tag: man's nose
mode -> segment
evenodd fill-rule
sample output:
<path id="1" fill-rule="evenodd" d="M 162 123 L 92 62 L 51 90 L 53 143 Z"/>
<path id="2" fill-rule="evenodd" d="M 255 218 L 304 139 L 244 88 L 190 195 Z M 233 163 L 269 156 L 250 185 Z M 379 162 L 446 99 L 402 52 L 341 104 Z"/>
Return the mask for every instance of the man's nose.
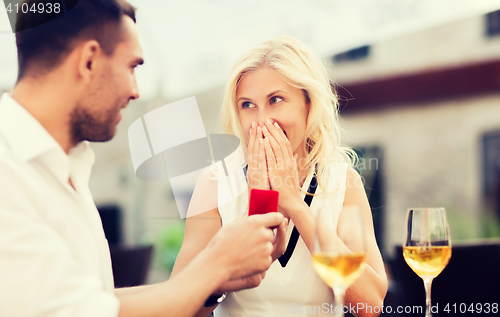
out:
<path id="1" fill-rule="evenodd" d="M 134 77 L 132 91 L 131 90 L 130 100 L 135 100 L 139 98 L 140 96 L 138 85 L 135 76 Z"/>

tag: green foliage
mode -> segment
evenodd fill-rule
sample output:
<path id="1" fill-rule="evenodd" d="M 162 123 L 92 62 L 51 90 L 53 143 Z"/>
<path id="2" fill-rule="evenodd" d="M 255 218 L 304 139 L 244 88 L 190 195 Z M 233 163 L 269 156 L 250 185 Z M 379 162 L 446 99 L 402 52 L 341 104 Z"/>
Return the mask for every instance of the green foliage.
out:
<path id="1" fill-rule="evenodd" d="M 168 272 L 172 271 L 176 259 L 183 242 L 185 221 L 179 221 L 169 225 L 165 227 L 161 233 L 155 241 L 156 255 L 157 260 L 163 268 L 165 268 Z"/>
<path id="2" fill-rule="evenodd" d="M 467 213 L 463 211 L 450 207 L 446 207 L 448 220 L 449 221 L 451 234 L 453 240 L 464 240 L 500 237 L 500 221 L 491 211 L 485 210 L 481 210 L 476 214 Z"/>
<path id="3" fill-rule="evenodd" d="M 463 240 L 476 239 L 481 237 L 481 233 L 477 225 L 477 216 L 471 214 L 467 214 L 465 211 L 455 209 L 451 207 L 446 207 L 447 216 L 450 227 L 450 231 L 452 240 Z"/>
<path id="4" fill-rule="evenodd" d="M 483 219 L 484 219 L 484 221 L 483 225 L 485 233 L 485 237 L 488 238 L 500 237 L 500 222 L 498 218 L 494 215 L 493 214 L 488 212 Z"/>

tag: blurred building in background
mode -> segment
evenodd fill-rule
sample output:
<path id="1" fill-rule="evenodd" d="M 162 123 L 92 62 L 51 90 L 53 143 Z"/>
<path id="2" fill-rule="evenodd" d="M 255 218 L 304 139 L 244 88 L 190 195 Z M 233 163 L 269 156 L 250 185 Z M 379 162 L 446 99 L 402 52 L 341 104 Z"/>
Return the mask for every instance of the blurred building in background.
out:
<path id="1" fill-rule="evenodd" d="M 377 167 L 366 163 L 359 170 L 368 176 L 367 189 L 381 197 L 379 205 L 372 204 L 373 211 L 385 251 L 390 247 L 401 243 L 407 207 L 441 207 L 447 208 L 452 235 L 455 240 L 488 237 L 498 234 L 499 199 L 500 129 L 500 11 L 459 21 L 361 48 L 333 57 L 339 94 L 344 98 L 341 115 L 344 120 L 350 145 L 371 150 L 374 154 L 366 153 L 380 161 Z M 378 175 L 379 182 L 373 183 L 372 174 Z"/>
<path id="2" fill-rule="evenodd" d="M 500 13 L 495 12 L 485 16 L 477 16 L 367 46 L 331 57 L 335 72 L 334 78 L 341 101 L 341 114 L 348 144 L 356 148 L 364 158 L 357 167 L 365 180 L 373 211 L 378 241 L 385 254 L 389 254 L 393 246 L 401 243 L 407 207 L 441 206 L 447 208 L 453 239 L 471 239 L 489 237 L 498 234 L 500 167 L 500 34 L 498 26 Z M 173 195 L 168 183 L 146 182 L 135 178 L 128 150 L 127 127 L 138 117 L 160 106 L 173 101 L 159 95 L 143 103 L 140 99 L 131 103 L 119 125 L 117 136 L 109 143 L 92 145 L 98 157 L 91 180 L 91 188 L 97 204 L 119 203 L 125 212 L 123 222 L 126 243 L 137 243 L 146 237 L 155 236 L 167 226 L 180 221 Z M 207 133 L 219 133 L 218 124 L 223 87 L 196 95 Z"/>
<path id="3" fill-rule="evenodd" d="M 385 256 L 390 255 L 394 245 L 401 244 L 407 207 L 445 207 L 448 212 L 452 235 L 455 240 L 500 236 L 498 221 L 500 217 L 500 12 L 494 12 L 487 15 L 479 15 L 381 41 L 333 56 L 324 63 L 333 63 L 334 78 L 341 101 L 341 115 L 345 130 L 347 143 L 357 149 L 363 159 L 357 168 L 365 179 L 374 218 L 377 238 Z M 158 239 L 172 226 L 182 225 L 169 182 L 146 182 L 135 177 L 128 145 L 127 130 L 132 122 L 149 111 L 182 98 L 166 98 L 158 83 L 158 93 L 153 98 L 136 100 L 124 111 L 114 139 L 104 144 L 93 144 L 97 159 L 90 182 L 90 187 L 98 206 L 115 205 L 123 209 L 122 222 L 123 242 L 129 246 Z M 217 134 L 223 86 L 196 94 L 206 132 Z M 335 32 L 325 41 L 335 42 Z"/>

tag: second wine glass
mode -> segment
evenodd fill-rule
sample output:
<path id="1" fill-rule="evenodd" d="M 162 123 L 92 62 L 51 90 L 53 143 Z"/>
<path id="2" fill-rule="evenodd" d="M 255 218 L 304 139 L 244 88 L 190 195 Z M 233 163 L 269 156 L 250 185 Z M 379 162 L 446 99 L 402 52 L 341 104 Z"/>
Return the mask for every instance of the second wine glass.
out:
<path id="1" fill-rule="evenodd" d="M 423 279 L 426 295 L 426 308 L 425 317 L 432 317 L 431 308 L 431 285 L 434 278 L 440 274 L 447 265 L 451 257 L 451 241 L 445 208 L 415 208 L 413 209 L 408 209 L 407 221 L 403 246 L 403 255 L 405 260 L 408 265 L 417 275 Z"/>

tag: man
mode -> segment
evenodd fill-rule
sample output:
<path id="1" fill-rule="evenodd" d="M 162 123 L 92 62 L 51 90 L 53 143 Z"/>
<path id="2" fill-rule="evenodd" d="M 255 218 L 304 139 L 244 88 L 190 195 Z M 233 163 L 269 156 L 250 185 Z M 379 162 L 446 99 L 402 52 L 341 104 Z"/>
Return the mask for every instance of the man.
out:
<path id="1" fill-rule="evenodd" d="M 109 251 L 98 214 L 88 188 L 89 171 L 95 159 L 87 141 L 109 141 L 114 135 L 121 111 L 131 100 L 140 98 L 133 69 L 144 62 L 135 25 L 134 7 L 122 0 L 82 0 L 57 16 L 37 12 L 19 13 L 16 24 L 19 67 L 18 79 L 11 95 L 3 94 L 0 103 L 0 316 L 192 316 L 216 290 L 235 290 L 257 286 L 273 260 L 284 251 L 284 236 L 285 220 L 278 213 L 249 217 L 219 231 L 200 255 L 180 273 L 168 281 L 159 284 L 114 290 Z M 275 239 L 269 227 L 280 225 Z M 28 5 L 43 3 L 49 2 L 29 0 Z"/>

